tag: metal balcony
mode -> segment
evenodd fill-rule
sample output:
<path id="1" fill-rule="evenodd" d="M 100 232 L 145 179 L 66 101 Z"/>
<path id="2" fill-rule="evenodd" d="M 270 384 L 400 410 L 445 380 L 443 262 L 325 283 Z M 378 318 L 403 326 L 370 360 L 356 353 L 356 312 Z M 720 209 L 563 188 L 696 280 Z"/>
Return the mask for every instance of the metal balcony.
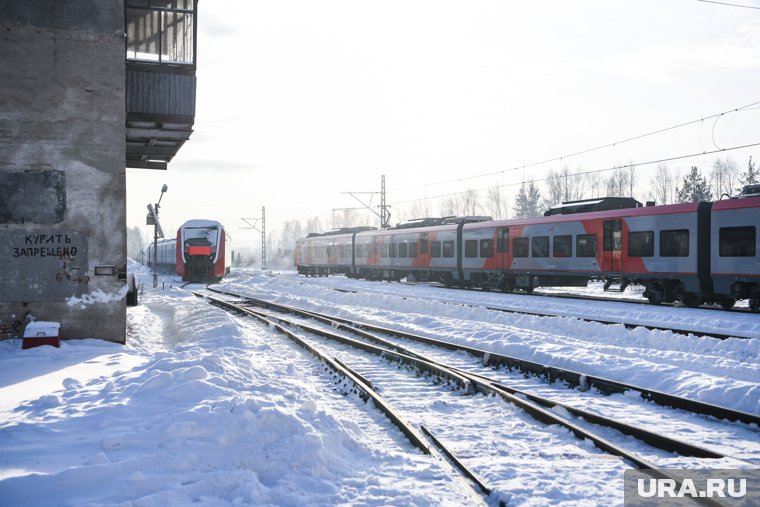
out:
<path id="1" fill-rule="evenodd" d="M 191 135 L 195 117 L 196 67 L 197 0 L 125 0 L 126 48 L 126 166 L 135 168 L 164 169 Z"/>

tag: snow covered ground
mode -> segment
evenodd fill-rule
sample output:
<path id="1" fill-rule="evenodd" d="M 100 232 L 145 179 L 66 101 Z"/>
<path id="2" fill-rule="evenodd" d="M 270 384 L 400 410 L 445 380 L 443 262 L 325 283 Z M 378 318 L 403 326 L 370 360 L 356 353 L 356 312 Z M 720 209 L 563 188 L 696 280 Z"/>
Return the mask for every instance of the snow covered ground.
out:
<path id="1" fill-rule="evenodd" d="M 336 387 L 321 365 L 294 345 L 255 322 L 226 314 L 191 295 L 174 277 L 164 277 L 165 285 L 152 290 L 149 272 L 139 265 L 129 264 L 144 286 L 140 306 L 128 310 L 129 341 L 125 347 L 95 339 L 64 342 L 59 350 L 48 346 L 22 351 L 20 341 L 0 341 L 0 505 L 50 506 L 309 505 L 467 505 L 468 499 L 437 461 L 416 451 L 382 415 Z M 328 310 L 369 321 L 636 384 L 756 414 L 760 414 L 760 340 L 695 338 L 642 329 L 630 330 L 561 317 L 547 318 L 493 312 L 474 305 L 530 308 L 567 314 L 581 310 L 599 318 L 616 317 L 728 331 L 747 336 L 760 336 L 760 316 L 682 308 L 653 307 L 447 290 L 426 286 L 354 281 L 339 277 L 308 279 L 289 273 L 277 274 L 236 270 L 220 287 L 317 309 Z M 520 470 L 510 470 L 512 489 L 501 494 L 515 504 L 622 504 L 622 463 L 604 466 L 614 479 L 604 490 L 592 492 L 565 469 L 538 482 L 520 481 Z M 560 435 L 575 446 L 572 435 Z"/>

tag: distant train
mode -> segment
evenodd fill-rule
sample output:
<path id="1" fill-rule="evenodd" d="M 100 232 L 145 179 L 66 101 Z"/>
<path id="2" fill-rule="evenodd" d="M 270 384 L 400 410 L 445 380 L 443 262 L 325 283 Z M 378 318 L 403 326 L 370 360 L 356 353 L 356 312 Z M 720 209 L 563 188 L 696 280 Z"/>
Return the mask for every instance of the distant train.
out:
<path id="1" fill-rule="evenodd" d="M 505 291 L 522 290 L 529 293 L 539 286 L 586 286 L 589 280 L 604 281 L 606 289 L 617 283 L 620 291 L 631 283 L 645 286 L 644 296 L 652 303 L 681 301 L 690 308 L 705 303 L 718 303 L 725 309 L 731 309 L 737 300 L 747 299 L 752 312 L 760 312 L 760 264 L 757 229 L 760 225 L 760 185 L 749 186 L 736 198 L 710 202 L 641 207 L 639 202 L 629 198 L 606 198 L 565 203 L 536 218 L 493 221 L 488 217 L 469 217 L 415 220 L 388 230 L 369 228 L 341 229 L 300 239 L 296 243 L 295 264 L 300 274 L 314 277 L 343 272 L 346 276 L 378 280 L 398 280 L 405 277 L 423 281 L 439 281 L 443 284 Z"/>
<path id="2" fill-rule="evenodd" d="M 165 271 L 175 271 L 184 281 L 195 282 L 208 282 L 218 280 L 229 273 L 232 260 L 232 254 L 229 236 L 223 226 L 217 221 L 205 220 L 191 220 L 186 222 L 178 229 L 176 238 L 160 240 L 157 245 L 157 269 Z M 153 264 L 153 242 L 148 246 L 148 266 Z"/>

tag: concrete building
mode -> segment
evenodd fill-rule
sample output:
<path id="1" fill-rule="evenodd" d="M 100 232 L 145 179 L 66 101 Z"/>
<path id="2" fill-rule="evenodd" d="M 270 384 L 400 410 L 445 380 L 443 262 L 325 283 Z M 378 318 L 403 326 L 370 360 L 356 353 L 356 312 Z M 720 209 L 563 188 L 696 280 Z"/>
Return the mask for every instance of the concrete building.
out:
<path id="1" fill-rule="evenodd" d="M 195 0 L 125 0 L 84 0 L 0 0 L 0 209 L 0 339 L 18 335 L 28 316 L 40 320 L 60 322 L 63 338 L 95 337 L 124 343 L 126 335 L 126 166 L 164 169 L 192 131 L 195 95 Z"/>

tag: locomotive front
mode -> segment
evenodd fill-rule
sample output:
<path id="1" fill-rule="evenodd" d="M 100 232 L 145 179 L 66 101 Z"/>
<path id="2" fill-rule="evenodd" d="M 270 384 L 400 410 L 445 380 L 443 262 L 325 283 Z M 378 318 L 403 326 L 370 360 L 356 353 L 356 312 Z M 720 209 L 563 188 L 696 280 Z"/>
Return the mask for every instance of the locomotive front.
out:
<path id="1" fill-rule="evenodd" d="M 184 281 L 197 282 L 207 282 L 221 278 L 224 273 L 218 273 L 216 268 L 224 245 L 222 240 L 224 232 L 220 223 L 213 221 L 193 220 L 187 222 L 180 228 L 178 236 L 180 240 L 177 244 L 178 252 L 178 272 L 182 277 Z"/>

